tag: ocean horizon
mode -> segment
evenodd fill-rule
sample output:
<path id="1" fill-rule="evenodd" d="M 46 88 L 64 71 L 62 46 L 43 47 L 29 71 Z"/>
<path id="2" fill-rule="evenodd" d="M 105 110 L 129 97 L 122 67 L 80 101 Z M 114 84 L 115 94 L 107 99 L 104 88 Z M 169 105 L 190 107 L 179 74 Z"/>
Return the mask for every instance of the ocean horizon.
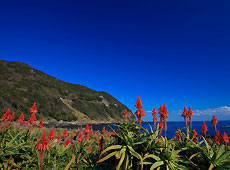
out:
<path id="1" fill-rule="evenodd" d="M 182 132 L 183 131 L 185 132 L 186 130 L 184 121 L 170 121 L 168 122 L 167 123 L 167 136 L 168 138 L 172 138 L 176 136 L 176 131 L 180 128 Z M 230 120 L 225 120 L 223 121 L 218 121 L 217 126 L 217 130 L 221 131 L 220 132 L 220 134 L 223 134 L 223 132 L 227 133 L 229 136 L 230 132 Z M 108 124 L 104 123 L 106 124 L 93 124 L 92 126 L 93 130 L 102 130 L 104 126 L 105 126 L 107 130 L 110 130 L 109 126 L 116 129 L 116 124 Z M 202 126 L 203 121 L 193 121 L 192 128 L 193 129 L 195 129 L 198 135 L 202 135 L 203 133 L 201 132 Z M 211 121 L 205 121 L 206 124 L 208 128 L 207 133 L 207 135 L 215 135 L 215 133 L 213 125 L 212 126 Z M 144 128 L 147 128 L 150 132 L 150 125 L 153 129 L 153 122 L 142 122 L 141 126 Z M 162 134 L 164 137 L 164 131 L 163 129 Z M 188 123 L 189 125 L 189 120 Z M 158 121 L 157 124 L 159 123 Z"/>

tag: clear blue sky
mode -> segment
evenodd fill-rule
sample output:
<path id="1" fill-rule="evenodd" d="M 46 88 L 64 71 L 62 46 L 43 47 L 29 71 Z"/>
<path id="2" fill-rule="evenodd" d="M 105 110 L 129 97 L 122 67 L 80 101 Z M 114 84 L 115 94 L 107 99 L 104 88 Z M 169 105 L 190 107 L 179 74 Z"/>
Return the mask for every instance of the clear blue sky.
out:
<path id="1" fill-rule="evenodd" d="M 137 1 L 133 0 L 129 1 L 110 0 L 100 1 L 78 0 L 54 1 L 46 0 L 42 1 L 34 0 L 7 0 L 1 1 L 0 10 L 0 59 L 14 61 L 21 61 L 29 64 L 33 67 L 67 82 L 84 85 L 95 90 L 108 92 L 135 112 L 134 104 L 139 94 L 145 111 L 150 111 L 154 107 L 159 108 L 161 102 L 165 102 L 170 112 L 183 109 L 183 105 L 191 105 L 193 110 L 215 109 L 224 106 L 230 106 L 230 1 L 222 0 L 187 1 L 183 0 L 155 1 L 156 0 Z M 173 112 L 169 120 L 184 120 Z M 146 112 L 146 120 L 151 120 L 150 113 Z M 221 118 L 230 118 L 230 112 Z M 196 118 L 203 119 L 202 114 Z"/>

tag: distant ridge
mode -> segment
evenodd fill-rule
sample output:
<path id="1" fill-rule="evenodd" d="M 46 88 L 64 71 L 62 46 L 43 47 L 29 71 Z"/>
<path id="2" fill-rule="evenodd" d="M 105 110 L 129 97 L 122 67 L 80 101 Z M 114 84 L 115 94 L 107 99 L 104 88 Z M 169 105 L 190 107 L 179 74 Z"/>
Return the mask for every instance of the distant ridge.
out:
<path id="1" fill-rule="evenodd" d="M 73 84 L 62 81 L 45 73 L 35 69 L 24 63 L 0 60 L 0 113 L 3 114 L 9 106 L 15 113 L 16 119 L 23 112 L 27 120 L 30 117 L 29 110 L 35 100 L 37 104 L 38 110 L 37 118 L 45 120 L 58 120 L 83 122 L 87 121 L 92 122 L 120 122 L 123 118 L 123 112 L 126 110 L 131 112 L 128 108 L 112 96 L 105 92 L 96 91 L 81 85 Z M 131 113 L 129 119 L 133 121 L 136 118 Z"/>

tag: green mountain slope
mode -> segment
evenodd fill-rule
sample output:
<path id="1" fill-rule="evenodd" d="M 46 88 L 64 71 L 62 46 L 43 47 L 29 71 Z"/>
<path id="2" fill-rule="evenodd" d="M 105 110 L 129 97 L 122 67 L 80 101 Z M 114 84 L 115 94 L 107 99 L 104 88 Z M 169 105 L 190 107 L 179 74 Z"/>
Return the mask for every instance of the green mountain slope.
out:
<path id="1" fill-rule="evenodd" d="M 47 120 L 57 119 L 55 120 L 73 121 L 108 122 L 116 122 L 123 119 L 123 113 L 126 109 L 131 112 L 128 108 L 112 96 L 105 92 L 95 91 L 84 86 L 65 82 L 55 78 L 33 68 L 25 63 L 4 61 L 0 60 L 0 114 L 3 114 L 9 106 L 15 112 L 16 118 L 23 112 L 27 120 L 30 116 L 29 109 L 36 101 L 39 112 L 36 116 L 40 119 Z M 132 113 L 129 118 L 131 120 L 136 119 Z"/>

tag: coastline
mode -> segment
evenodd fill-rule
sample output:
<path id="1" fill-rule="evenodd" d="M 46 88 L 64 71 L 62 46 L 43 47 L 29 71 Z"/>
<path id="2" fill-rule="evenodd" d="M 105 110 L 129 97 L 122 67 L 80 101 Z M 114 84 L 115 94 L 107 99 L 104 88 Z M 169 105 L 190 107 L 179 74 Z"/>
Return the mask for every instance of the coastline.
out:
<path id="1" fill-rule="evenodd" d="M 120 123 L 116 122 L 71 122 L 58 121 L 60 122 L 56 121 L 51 121 L 49 122 L 43 122 L 43 126 L 47 128 L 59 128 L 76 129 L 81 129 L 85 127 L 87 123 L 90 125 L 88 126 L 92 126 L 94 130 L 102 130 L 102 129 L 105 125 L 106 127 L 111 126 L 118 124 Z"/>

